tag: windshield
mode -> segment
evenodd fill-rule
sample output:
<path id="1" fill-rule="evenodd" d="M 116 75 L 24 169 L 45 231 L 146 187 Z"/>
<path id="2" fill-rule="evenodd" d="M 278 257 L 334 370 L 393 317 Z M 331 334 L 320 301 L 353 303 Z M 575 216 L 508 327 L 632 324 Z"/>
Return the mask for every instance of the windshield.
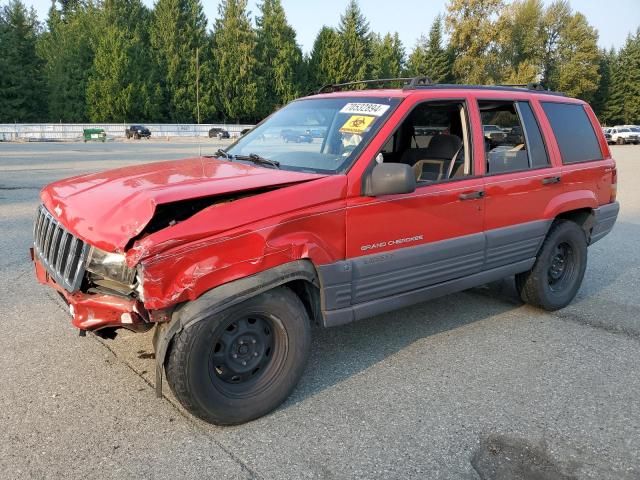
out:
<path id="1" fill-rule="evenodd" d="M 323 173 L 335 173 L 348 168 L 376 131 L 384 122 L 401 100 L 396 98 L 339 97 L 298 100 L 291 103 L 273 114 L 262 123 L 242 137 L 226 151 L 230 157 L 259 156 L 279 163 L 280 168 L 293 170 Z"/>

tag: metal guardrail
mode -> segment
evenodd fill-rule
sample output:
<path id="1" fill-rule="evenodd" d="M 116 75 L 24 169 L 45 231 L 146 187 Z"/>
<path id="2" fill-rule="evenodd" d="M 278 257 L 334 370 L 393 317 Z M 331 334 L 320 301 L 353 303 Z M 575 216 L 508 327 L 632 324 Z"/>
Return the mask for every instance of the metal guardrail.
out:
<path id="1" fill-rule="evenodd" d="M 0 141 L 35 140 L 77 140 L 82 138 L 83 130 L 87 128 L 100 128 L 104 129 L 108 137 L 124 137 L 126 128 L 133 124 L 73 124 L 53 123 L 51 124 L 0 124 Z M 208 137 L 208 131 L 214 127 L 227 129 L 232 137 L 238 136 L 243 129 L 252 127 L 255 125 L 223 124 L 144 124 L 151 132 L 153 137 L 167 138 L 172 137 Z"/>

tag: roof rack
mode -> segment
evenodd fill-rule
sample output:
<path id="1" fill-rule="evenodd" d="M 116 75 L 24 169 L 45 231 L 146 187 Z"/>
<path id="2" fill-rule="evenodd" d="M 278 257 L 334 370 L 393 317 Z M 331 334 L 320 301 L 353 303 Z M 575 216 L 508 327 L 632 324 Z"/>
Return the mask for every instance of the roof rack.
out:
<path id="1" fill-rule="evenodd" d="M 394 82 L 403 82 L 403 90 L 424 89 L 463 89 L 486 90 L 507 90 L 524 89 L 541 92 L 552 95 L 562 96 L 566 96 L 564 93 L 546 90 L 542 84 L 537 82 L 533 82 L 525 84 L 476 85 L 452 84 L 438 84 L 433 82 L 429 77 L 423 76 L 415 77 L 404 77 L 380 79 L 372 79 L 340 83 L 323 85 L 316 93 L 331 93 L 341 91 L 348 87 L 356 85 L 382 85 Z"/>
<path id="2" fill-rule="evenodd" d="M 345 87 L 357 85 L 381 85 L 396 82 L 403 82 L 404 84 L 403 88 L 414 88 L 420 86 L 434 85 L 430 78 L 423 76 L 419 76 L 417 77 L 403 77 L 379 79 L 371 79 L 356 81 L 323 85 L 317 92 L 318 94 L 325 93 L 331 93 L 343 90 Z"/>
<path id="3" fill-rule="evenodd" d="M 525 88 L 529 90 L 542 91 L 547 91 L 541 83 L 537 82 L 529 82 L 531 83 L 521 84 L 501 84 L 497 86 L 516 88 Z"/>

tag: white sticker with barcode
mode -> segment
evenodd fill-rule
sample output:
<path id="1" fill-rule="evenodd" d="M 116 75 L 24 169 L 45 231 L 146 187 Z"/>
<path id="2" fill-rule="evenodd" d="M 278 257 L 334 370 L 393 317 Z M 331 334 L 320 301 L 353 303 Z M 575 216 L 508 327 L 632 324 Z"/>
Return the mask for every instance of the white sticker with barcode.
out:
<path id="1" fill-rule="evenodd" d="M 347 103 L 340 111 L 340 113 L 347 114 L 360 114 L 377 116 L 381 116 L 389 109 L 389 105 L 384 104 L 370 103 Z"/>

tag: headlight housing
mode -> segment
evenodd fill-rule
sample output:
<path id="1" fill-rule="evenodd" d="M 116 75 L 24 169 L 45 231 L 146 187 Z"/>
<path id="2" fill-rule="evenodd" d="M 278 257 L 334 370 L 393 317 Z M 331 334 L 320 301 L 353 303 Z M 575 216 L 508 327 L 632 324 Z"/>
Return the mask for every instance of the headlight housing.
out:
<path id="1" fill-rule="evenodd" d="M 127 267 L 125 256 L 121 254 L 105 252 L 95 247 L 91 247 L 88 257 L 86 270 L 94 274 L 113 281 L 126 285 L 131 285 L 135 282 L 136 269 Z"/>

